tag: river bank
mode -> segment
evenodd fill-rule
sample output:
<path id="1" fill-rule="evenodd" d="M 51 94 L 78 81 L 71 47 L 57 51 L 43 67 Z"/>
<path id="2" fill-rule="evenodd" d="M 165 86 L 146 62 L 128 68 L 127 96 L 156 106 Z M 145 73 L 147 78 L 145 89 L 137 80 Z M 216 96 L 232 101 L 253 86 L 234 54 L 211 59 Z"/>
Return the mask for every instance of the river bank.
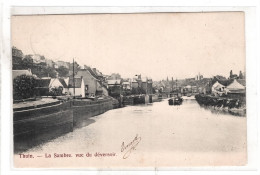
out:
<path id="1" fill-rule="evenodd" d="M 69 167 L 90 169 L 94 167 L 106 169 L 108 167 L 119 168 L 133 168 L 142 165 L 143 168 L 148 168 L 152 166 L 163 167 L 171 167 L 180 166 L 184 167 L 197 166 L 239 166 L 247 164 L 247 119 L 244 117 L 237 117 L 228 113 L 215 113 L 201 106 L 194 99 L 184 99 L 183 104 L 179 106 L 169 106 L 167 98 L 158 103 L 135 105 L 108 111 L 100 115 L 87 119 L 92 123 L 84 127 L 77 129 L 62 136 L 28 150 L 23 154 L 30 154 L 36 156 L 43 156 L 47 153 L 52 155 L 52 158 L 21 159 L 18 154 L 14 154 L 14 166 L 18 168 L 69 168 Z M 127 159 L 122 159 L 126 151 L 121 152 L 122 143 L 128 144 L 134 140 L 136 136 L 142 139 Z M 99 157 L 95 157 L 96 152 L 105 153 L 116 153 L 116 156 Z M 54 158 L 54 153 L 59 154 L 65 153 L 73 155 L 73 157 L 65 158 Z M 79 153 L 92 154 L 92 157 L 87 157 L 81 158 L 74 156 Z"/>
<path id="2" fill-rule="evenodd" d="M 82 127 L 87 125 L 86 120 L 92 117 L 103 113 L 109 110 L 114 109 L 118 107 L 118 101 L 108 96 L 107 98 L 95 101 L 84 99 L 64 100 L 60 100 L 42 99 L 38 101 L 22 103 L 23 104 L 15 104 L 13 110 L 13 126 L 14 148 L 14 152 L 20 152 L 28 149 L 32 147 L 45 142 L 48 140 L 53 139 L 66 133 L 72 132 L 74 128 Z"/>
<path id="3" fill-rule="evenodd" d="M 202 106 L 213 109 L 219 111 L 228 112 L 231 114 L 241 116 L 246 116 L 246 99 L 244 98 L 235 98 L 219 97 L 214 97 L 216 96 L 197 94 L 199 95 L 195 95 L 195 98 L 198 103 Z"/>

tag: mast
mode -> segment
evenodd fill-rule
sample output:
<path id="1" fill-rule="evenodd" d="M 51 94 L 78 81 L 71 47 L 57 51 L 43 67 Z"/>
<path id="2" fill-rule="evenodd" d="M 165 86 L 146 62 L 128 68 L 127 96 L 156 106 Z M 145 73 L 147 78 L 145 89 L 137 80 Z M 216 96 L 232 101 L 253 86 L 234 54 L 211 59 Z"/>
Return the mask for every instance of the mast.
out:
<path id="1" fill-rule="evenodd" d="M 176 91 L 178 95 L 177 83 L 177 77 L 176 79 Z"/>
<path id="2" fill-rule="evenodd" d="M 172 88 L 171 86 L 172 90 L 171 90 L 173 93 L 173 84 L 174 80 L 173 82 L 173 76 L 171 82 Z"/>
<path id="3" fill-rule="evenodd" d="M 74 57 L 73 60 L 73 88 L 74 100 L 75 98 L 75 79 L 74 66 Z"/>

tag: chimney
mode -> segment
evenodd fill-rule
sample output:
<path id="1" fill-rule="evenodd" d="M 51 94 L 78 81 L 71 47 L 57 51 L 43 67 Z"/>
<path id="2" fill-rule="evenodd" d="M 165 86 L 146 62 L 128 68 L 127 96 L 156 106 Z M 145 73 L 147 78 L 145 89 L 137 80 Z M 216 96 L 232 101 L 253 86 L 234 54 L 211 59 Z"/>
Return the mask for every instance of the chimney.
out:
<path id="1" fill-rule="evenodd" d="M 96 74 L 96 68 L 93 68 L 93 70 Z"/>

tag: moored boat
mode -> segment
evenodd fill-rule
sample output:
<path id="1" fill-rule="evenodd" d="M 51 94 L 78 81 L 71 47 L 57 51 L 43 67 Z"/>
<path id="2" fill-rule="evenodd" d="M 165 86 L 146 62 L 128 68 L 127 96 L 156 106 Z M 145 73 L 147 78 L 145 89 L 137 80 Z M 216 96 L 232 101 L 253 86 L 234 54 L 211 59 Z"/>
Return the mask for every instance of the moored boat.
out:
<path id="1" fill-rule="evenodd" d="M 168 101 L 169 106 L 170 105 L 173 105 L 174 103 L 174 101 L 171 97 Z"/>
<path id="2" fill-rule="evenodd" d="M 181 105 L 183 100 L 181 97 L 175 97 L 173 101 L 173 104 L 176 105 Z"/>

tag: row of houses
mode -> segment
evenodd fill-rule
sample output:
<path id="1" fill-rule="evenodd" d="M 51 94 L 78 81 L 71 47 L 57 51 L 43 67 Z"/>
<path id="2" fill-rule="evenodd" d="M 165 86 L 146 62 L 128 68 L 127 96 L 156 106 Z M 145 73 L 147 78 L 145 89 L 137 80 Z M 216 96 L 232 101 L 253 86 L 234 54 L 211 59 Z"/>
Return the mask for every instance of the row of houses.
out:
<path id="1" fill-rule="evenodd" d="M 37 85 L 36 89 L 39 89 L 39 95 L 45 95 L 53 88 L 62 88 L 62 94 L 66 94 L 74 96 L 89 97 L 100 96 L 104 95 L 107 96 L 108 94 L 107 86 L 105 84 L 103 80 L 104 80 L 102 75 L 98 73 L 98 71 L 94 69 L 89 68 L 87 69 L 80 69 L 77 73 L 73 80 L 73 76 L 71 76 L 63 78 L 52 78 L 48 77 L 36 78 Z M 13 79 L 20 75 L 33 75 L 30 69 L 26 70 L 13 70 Z"/>
<path id="2" fill-rule="evenodd" d="M 231 98 L 236 98 L 245 97 L 246 93 L 246 83 L 245 79 L 228 79 L 226 80 L 214 78 L 212 82 L 213 82 L 212 84 L 211 91 L 212 95 L 217 96 L 227 96 Z"/>
<path id="3" fill-rule="evenodd" d="M 106 81 L 109 92 L 111 95 L 112 96 L 118 96 L 121 94 L 127 95 L 134 94 L 152 94 L 153 92 L 153 85 L 152 87 L 153 82 L 151 78 L 141 78 L 141 75 L 137 77 L 139 78 L 127 79 L 123 79 L 121 78 L 109 80 Z"/>

